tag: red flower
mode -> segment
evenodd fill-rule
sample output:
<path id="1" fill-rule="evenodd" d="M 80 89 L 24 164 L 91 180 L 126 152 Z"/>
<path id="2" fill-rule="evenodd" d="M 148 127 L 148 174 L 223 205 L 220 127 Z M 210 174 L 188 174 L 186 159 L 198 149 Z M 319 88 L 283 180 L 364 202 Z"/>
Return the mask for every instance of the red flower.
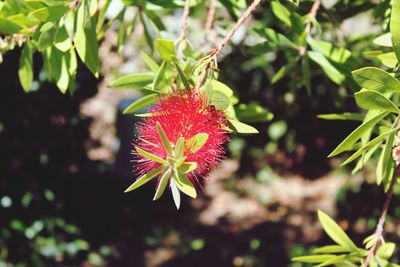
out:
<path id="1" fill-rule="evenodd" d="M 157 129 L 158 122 L 173 148 L 176 144 L 181 136 L 185 139 L 184 153 L 183 154 L 186 158 L 185 162 L 193 162 L 197 163 L 197 168 L 193 171 L 185 174 L 192 184 L 201 187 L 201 183 L 204 178 L 211 168 L 217 165 L 224 155 L 225 150 L 223 146 L 228 139 L 227 132 L 227 121 L 223 113 L 208 104 L 204 96 L 191 90 L 180 92 L 176 92 L 161 98 L 157 103 L 150 108 L 149 112 L 153 116 L 144 118 L 139 124 L 137 128 L 138 136 L 134 143 L 138 147 L 146 151 L 163 159 L 167 160 L 167 153 Z M 162 165 L 154 161 L 141 155 L 135 150 L 131 151 L 137 158 L 135 161 L 135 168 L 139 177 L 147 173 L 160 167 Z M 193 137 L 200 133 L 209 135 L 206 142 L 199 150 L 193 152 L 189 140 Z"/>

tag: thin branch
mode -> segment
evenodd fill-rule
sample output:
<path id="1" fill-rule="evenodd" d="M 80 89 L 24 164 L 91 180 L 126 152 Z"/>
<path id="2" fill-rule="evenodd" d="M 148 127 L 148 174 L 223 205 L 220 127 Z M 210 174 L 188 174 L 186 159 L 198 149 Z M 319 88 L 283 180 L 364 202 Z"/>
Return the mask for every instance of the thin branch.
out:
<path id="1" fill-rule="evenodd" d="M 393 193 L 393 189 L 398 177 L 400 173 L 400 164 L 398 164 L 395 168 L 393 174 L 386 197 L 378 223 L 375 232 L 375 241 L 373 245 L 369 250 L 366 258 L 362 266 L 364 267 L 368 267 L 371 260 L 375 255 L 381 244 L 381 240 L 383 236 L 383 228 L 386 217 L 391 200 Z"/>
<path id="2" fill-rule="evenodd" d="M 316 16 L 318 11 L 321 4 L 321 0 L 315 0 L 313 4 L 309 13 L 309 19 L 305 26 L 305 32 L 307 36 L 310 34 L 312 21 Z M 299 55 L 303 57 L 306 51 L 306 47 L 304 46 L 300 46 L 299 51 Z"/>
<path id="3" fill-rule="evenodd" d="M 217 57 L 240 27 L 245 23 L 256 9 L 257 7 L 261 2 L 261 0 L 254 0 L 253 2 L 246 10 L 232 28 L 219 45 L 211 52 L 209 61 L 205 67 L 203 72 L 198 81 L 195 88 L 196 90 L 200 88 L 200 87 L 204 82 L 207 76 L 209 70 L 216 61 L 217 61 Z"/>
<path id="4" fill-rule="evenodd" d="M 180 40 L 186 40 L 187 34 L 187 21 L 189 16 L 190 8 L 190 0 L 186 0 L 185 3 L 182 19 L 181 31 Z"/>
<path id="5" fill-rule="evenodd" d="M 207 20 L 205 26 L 205 33 L 202 45 L 201 46 L 203 49 L 209 39 L 210 32 L 212 31 L 214 24 L 214 22 L 216 10 L 217 1 L 215 0 L 211 0 L 209 5 L 208 10 Z"/>

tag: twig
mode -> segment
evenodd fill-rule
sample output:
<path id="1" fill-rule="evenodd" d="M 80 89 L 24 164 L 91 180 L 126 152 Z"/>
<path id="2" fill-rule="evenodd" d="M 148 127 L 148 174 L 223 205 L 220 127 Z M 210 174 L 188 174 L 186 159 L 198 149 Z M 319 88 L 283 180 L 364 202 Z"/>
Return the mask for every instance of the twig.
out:
<path id="1" fill-rule="evenodd" d="M 205 33 L 202 45 L 200 46 L 203 48 L 204 48 L 209 38 L 210 32 L 211 32 L 213 28 L 217 2 L 216 0 L 211 0 L 210 3 L 208 10 L 207 20 L 205 26 Z"/>
<path id="2" fill-rule="evenodd" d="M 369 266 L 370 261 L 375 255 L 381 244 L 381 240 L 383 236 L 383 228 L 386 217 L 391 200 L 393 193 L 393 189 L 398 177 L 400 173 L 400 164 L 398 164 L 395 168 L 393 174 L 386 197 L 380 217 L 375 232 L 375 241 L 373 245 L 369 250 L 366 258 L 364 262 L 363 263 L 362 267 L 366 267 Z"/>
<path id="3" fill-rule="evenodd" d="M 189 16 L 190 8 L 190 0 L 186 0 L 185 3 L 182 19 L 181 32 L 180 38 L 181 40 L 185 40 L 187 35 L 187 20 Z"/>
<path id="4" fill-rule="evenodd" d="M 210 55 L 210 59 L 206 66 L 205 66 L 204 70 L 197 83 L 195 88 L 196 90 L 200 88 L 200 87 L 204 82 L 207 76 L 208 71 L 217 60 L 217 57 L 240 27 L 248 20 L 251 15 L 256 9 L 256 8 L 261 2 L 261 0 L 254 0 L 253 2 L 242 15 L 222 41 L 215 49 L 213 49 Z"/>
<path id="5" fill-rule="evenodd" d="M 305 27 L 305 32 L 307 36 L 310 34 L 312 21 L 316 16 L 321 3 L 321 0 L 315 0 L 311 8 L 309 15 L 310 17 Z M 299 55 L 303 57 L 306 51 L 306 47 L 304 46 L 300 46 L 299 51 Z"/>

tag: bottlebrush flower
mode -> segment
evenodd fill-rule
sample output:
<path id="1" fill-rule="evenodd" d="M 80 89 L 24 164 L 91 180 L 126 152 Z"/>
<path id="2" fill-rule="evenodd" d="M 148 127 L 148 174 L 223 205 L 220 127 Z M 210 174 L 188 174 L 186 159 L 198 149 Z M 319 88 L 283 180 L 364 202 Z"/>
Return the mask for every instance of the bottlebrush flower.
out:
<path id="1" fill-rule="evenodd" d="M 137 159 L 135 161 L 135 170 L 139 176 L 138 180 L 128 188 L 126 192 L 137 188 L 153 178 L 158 176 L 157 190 L 154 200 L 161 196 L 167 184 L 170 185 L 176 205 L 179 209 L 180 197 L 179 190 L 192 197 L 196 197 L 196 188 L 201 188 L 203 180 L 211 168 L 217 165 L 224 155 L 224 143 L 228 140 L 227 131 L 227 121 L 223 113 L 207 103 L 206 97 L 192 89 L 180 92 L 175 92 L 162 98 L 149 109 L 151 116 L 145 118 L 138 125 L 138 138 L 134 141 L 135 147 L 133 153 Z"/>

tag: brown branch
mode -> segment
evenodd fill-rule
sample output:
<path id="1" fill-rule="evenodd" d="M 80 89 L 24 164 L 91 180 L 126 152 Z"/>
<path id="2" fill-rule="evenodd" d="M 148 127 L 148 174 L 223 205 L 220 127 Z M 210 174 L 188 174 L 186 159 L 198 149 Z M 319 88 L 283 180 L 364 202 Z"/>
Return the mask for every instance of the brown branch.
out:
<path id="1" fill-rule="evenodd" d="M 246 10 L 238 20 L 229 32 L 224 38 L 220 44 L 216 48 L 212 50 L 209 61 L 206 65 L 202 74 L 196 85 L 195 90 L 199 89 L 204 82 L 207 76 L 209 70 L 217 60 L 217 57 L 240 27 L 245 23 L 256 9 L 257 7 L 261 2 L 261 0 L 254 0 L 252 3 Z"/>
<path id="2" fill-rule="evenodd" d="M 200 46 L 203 48 L 204 48 L 209 38 L 210 33 L 212 30 L 213 29 L 215 16 L 216 10 L 217 1 L 215 0 L 211 0 L 210 3 L 208 10 L 207 20 L 205 26 L 205 33 L 202 45 Z"/>
<path id="3" fill-rule="evenodd" d="M 312 21 L 316 16 L 318 11 L 321 4 L 321 0 L 315 0 L 313 4 L 309 13 L 309 17 L 310 17 L 305 27 L 305 32 L 307 36 L 310 34 Z M 299 49 L 299 55 L 303 57 L 306 51 L 306 47 L 304 46 L 300 46 Z"/>
<path id="4" fill-rule="evenodd" d="M 393 193 L 394 186 L 400 173 L 400 164 L 398 164 L 395 168 L 393 174 L 386 197 L 378 223 L 375 232 L 375 241 L 373 245 L 369 250 L 366 258 L 364 262 L 363 263 L 362 267 L 368 267 L 371 260 L 375 255 L 381 244 L 381 240 L 383 236 L 383 228 L 386 217 L 391 200 Z"/>
<path id="5" fill-rule="evenodd" d="M 187 34 L 187 21 L 189 16 L 190 8 L 190 0 L 186 0 L 185 3 L 182 19 L 181 31 L 180 40 L 186 40 Z"/>

